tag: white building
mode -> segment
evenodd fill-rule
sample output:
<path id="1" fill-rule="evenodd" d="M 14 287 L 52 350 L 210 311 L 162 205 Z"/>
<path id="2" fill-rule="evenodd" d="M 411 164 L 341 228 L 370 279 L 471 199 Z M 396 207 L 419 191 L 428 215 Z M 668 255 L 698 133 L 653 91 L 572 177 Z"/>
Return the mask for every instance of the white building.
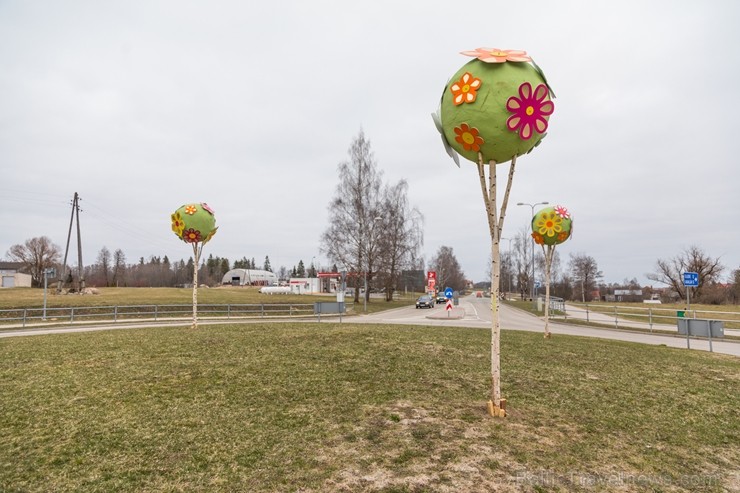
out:
<path id="1" fill-rule="evenodd" d="M 321 292 L 321 284 L 320 279 L 316 278 L 291 278 L 289 281 L 289 285 L 290 289 L 293 294 L 313 294 Z"/>
<path id="2" fill-rule="evenodd" d="M 223 276 L 222 283 L 224 285 L 243 286 L 266 286 L 277 285 L 278 281 L 277 275 L 269 271 L 262 270 L 242 269 L 231 269 Z"/>
<path id="3" fill-rule="evenodd" d="M 23 267 L 23 263 L 17 262 L 0 262 L 0 288 L 25 287 L 31 287 L 32 283 L 32 275 L 17 272 Z"/>

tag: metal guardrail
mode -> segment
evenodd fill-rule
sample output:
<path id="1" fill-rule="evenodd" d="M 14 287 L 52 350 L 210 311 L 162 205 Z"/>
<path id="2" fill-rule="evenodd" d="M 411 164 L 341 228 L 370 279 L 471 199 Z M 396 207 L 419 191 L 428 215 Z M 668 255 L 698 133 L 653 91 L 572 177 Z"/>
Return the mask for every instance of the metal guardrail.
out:
<path id="1" fill-rule="evenodd" d="M 102 322 L 115 322 L 141 320 L 158 320 L 192 317 L 193 304 L 174 304 L 172 305 L 129 305 L 45 308 L 0 309 L 0 327 L 14 325 L 25 327 L 31 325 L 68 324 L 81 323 L 89 321 Z M 263 304 L 198 304 L 198 317 L 204 319 L 259 318 L 286 317 L 305 317 L 314 315 L 314 303 L 304 304 Z"/>
<path id="2" fill-rule="evenodd" d="M 587 322 L 604 323 L 613 323 L 615 328 L 626 327 L 634 327 L 637 323 L 648 327 L 652 333 L 654 326 L 670 326 L 677 327 L 678 321 L 685 318 L 696 319 L 709 319 L 722 322 L 731 329 L 740 327 L 740 312 L 731 312 L 700 310 L 677 310 L 673 308 L 664 308 L 592 304 L 573 302 L 567 304 L 564 316 L 565 320 L 583 320 Z M 574 307 L 581 310 L 568 310 L 568 307 Z"/>

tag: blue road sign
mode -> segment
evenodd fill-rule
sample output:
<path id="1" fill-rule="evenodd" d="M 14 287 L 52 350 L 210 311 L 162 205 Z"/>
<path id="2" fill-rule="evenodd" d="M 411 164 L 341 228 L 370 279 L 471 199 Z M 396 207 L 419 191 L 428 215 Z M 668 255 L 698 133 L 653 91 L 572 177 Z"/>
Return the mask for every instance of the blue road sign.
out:
<path id="1" fill-rule="evenodd" d="M 697 287 L 699 283 L 699 278 L 698 273 L 694 272 L 683 272 L 683 282 L 684 286 L 691 287 Z"/>
<path id="2" fill-rule="evenodd" d="M 449 287 L 448 287 L 444 289 L 444 294 L 447 299 L 451 299 L 453 296 L 453 289 Z"/>

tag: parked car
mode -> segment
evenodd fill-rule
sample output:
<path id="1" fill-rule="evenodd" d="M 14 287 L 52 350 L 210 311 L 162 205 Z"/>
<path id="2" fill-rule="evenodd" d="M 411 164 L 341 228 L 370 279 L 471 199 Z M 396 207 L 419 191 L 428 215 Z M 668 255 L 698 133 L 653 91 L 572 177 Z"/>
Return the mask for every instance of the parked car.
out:
<path id="1" fill-rule="evenodd" d="M 436 297 L 436 303 L 439 304 L 446 303 L 447 299 L 443 292 L 439 292 Z"/>
<path id="2" fill-rule="evenodd" d="M 430 296 L 424 295 L 418 298 L 416 302 L 416 309 L 424 307 L 429 308 L 433 308 L 434 306 L 434 301 Z"/>

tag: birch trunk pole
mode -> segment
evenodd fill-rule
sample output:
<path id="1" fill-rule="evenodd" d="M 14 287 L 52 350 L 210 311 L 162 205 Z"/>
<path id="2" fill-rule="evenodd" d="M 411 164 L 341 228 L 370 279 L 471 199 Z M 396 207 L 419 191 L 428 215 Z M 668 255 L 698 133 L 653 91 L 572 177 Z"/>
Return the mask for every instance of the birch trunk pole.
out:
<path id="1" fill-rule="evenodd" d="M 198 278 L 199 263 L 200 251 L 201 251 L 198 247 L 198 243 L 193 243 L 194 261 L 193 286 L 193 315 L 192 328 L 195 329 L 197 328 L 197 300 Z"/>
<path id="2" fill-rule="evenodd" d="M 500 360 L 500 321 L 499 304 L 500 282 L 500 238 L 517 158 L 512 159 L 509 171 L 507 185 L 499 217 L 497 207 L 497 193 L 496 164 L 493 160 L 489 162 L 488 186 L 486 185 L 485 166 L 481 153 L 477 164 L 481 189 L 486 209 L 491 239 L 491 255 L 492 259 L 491 272 L 491 299 L 492 319 L 491 342 L 491 379 L 492 383 L 488 408 L 490 416 L 506 417 L 505 406 L 506 400 L 501 397 L 500 379 L 501 375 Z"/>
<path id="3" fill-rule="evenodd" d="M 545 319 L 545 330 L 544 337 L 548 339 L 551 338 L 551 334 L 549 330 L 549 317 L 550 295 L 550 281 L 552 260 L 554 255 L 555 245 L 548 245 L 546 250 L 543 244 L 543 253 L 545 260 L 545 284 L 546 284 L 544 313 Z"/>

